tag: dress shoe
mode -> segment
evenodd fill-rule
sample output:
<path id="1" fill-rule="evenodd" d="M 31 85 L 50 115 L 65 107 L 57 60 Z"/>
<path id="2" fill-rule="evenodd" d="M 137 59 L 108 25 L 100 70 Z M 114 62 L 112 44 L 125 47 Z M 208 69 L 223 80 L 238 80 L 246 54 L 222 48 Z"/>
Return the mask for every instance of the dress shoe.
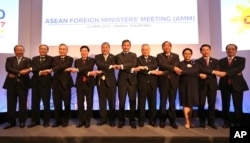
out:
<path id="1" fill-rule="evenodd" d="M 160 120 L 160 125 L 159 123 L 160 128 L 164 128 L 165 126 L 165 122 L 161 121 Z"/>
<path id="2" fill-rule="evenodd" d="M 107 121 L 100 121 L 100 122 L 96 124 L 99 126 L 101 126 L 107 123 Z"/>
<path id="3" fill-rule="evenodd" d="M 46 122 L 43 124 L 44 125 L 42 126 L 46 128 L 50 126 L 48 122 Z"/>
<path id="4" fill-rule="evenodd" d="M 123 121 L 119 121 L 118 126 L 118 128 L 122 128 L 124 126 L 124 122 Z"/>
<path id="5" fill-rule="evenodd" d="M 110 121 L 112 122 L 109 122 L 109 124 L 111 127 L 115 127 L 115 125 L 114 121 Z"/>
<path id="6" fill-rule="evenodd" d="M 201 124 L 200 122 L 200 127 L 202 128 L 206 128 L 205 125 L 206 124 L 202 122 Z"/>
<path id="7" fill-rule="evenodd" d="M 178 126 L 175 122 L 170 124 L 172 128 L 177 129 L 178 129 Z"/>
<path id="8" fill-rule="evenodd" d="M 41 122 L 32 122 L 31 124 L 26 127 L 31 128 L 36 126 L 41 124 L 39 123 Z"/>
<path id="9" fill-rule="evenodd" d="M 230 126 L 230 124 L 228 123 L 223 123 L 225 124 L 221 127 L 225 128 L 229 128 Z"/>
<path id="10" fill-rule="evenodd" d="M 8 129 L 16 126 L 16 124 L 7 123 L 9 124 L 5 127 L 2 129 Z"/>
<path id="11" fill-rule="evenodd" d="M 63 122 L 62 125 L 62 127 L 67 127 L 68 126 L 68 122 Z"/>
<path id="12" fill-rule="evenodd" d="M 85 128 L 89 128 L 90 127 L 90 123 L 88 121 L 85 125 Z"/>
<path id="13" fill-rule="evenodd" d="M 20 123 L 20 126 L 19 124 L 20 128 L 24 128 L 25 127 L 25 123 Z"/>
<path id="14" fill-rule="evenodd" d="M 85 124 L 83 122 L 79 122 L 76 126 L 76 128 L 79 128 L 83 126 Z"/>
<path id="15" fill-rule="evenodd" d="M 131 128 L 135 128 L 134 129 L 136 128 L 136 124 L 135 121 L 131 121 L 130 124 Z"/>
<path id="16" fill-rule="evenodd" d="M 145 126 L 144 125 L 144 122 L 139 122 L 138 126 L 141 127 Z"/>
<path id="17" fill-rule="evenodd" d="M 52 125 L 52 128 L 55 128 L 60 126 L 62 124 L 59 122 L 54 122 L 56 123 Z"/>
<path id="18" fill-rule="evenodd" d="M 157 127 L 157 126 L 156 122 L 152 121 L 153 122 L 149 122 L 149 126 L 150 125 L 153 127 Z"/>
<path id="19" fill-rule="evenodd" d="M 217 129 L 217 126 L 213 123 L 208 123 L 209 126 L 214 129 Z"/>

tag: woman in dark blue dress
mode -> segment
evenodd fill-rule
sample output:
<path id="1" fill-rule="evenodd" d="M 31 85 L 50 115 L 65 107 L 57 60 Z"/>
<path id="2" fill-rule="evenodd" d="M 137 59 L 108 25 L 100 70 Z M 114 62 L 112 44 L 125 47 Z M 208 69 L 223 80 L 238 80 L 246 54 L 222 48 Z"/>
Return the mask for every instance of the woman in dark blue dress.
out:
<path id="1" fill-rule="evenodd" d="M 199 68 L 198 64 L 195 63 L 195 61 L 191 60 L 192 54 L 192 50 L 189 48 L 185 48 L 182 53 L 184 58 L 184 60 L 180 62 L 180 67 L 182 71 L 181 75 L 180 76 L 180 84 L 179 88 L 180 98 L 180 103 L 183 107 L 183 110 L 185 118 L 185 128 L 189 128 L 193 126 L 191 122 L 192 111 L 194 106 L 198 106 L 199 102 L 198 83 L 198 81 L 199 77 L 206 76 L 202 74 L 199 74 Z"/>

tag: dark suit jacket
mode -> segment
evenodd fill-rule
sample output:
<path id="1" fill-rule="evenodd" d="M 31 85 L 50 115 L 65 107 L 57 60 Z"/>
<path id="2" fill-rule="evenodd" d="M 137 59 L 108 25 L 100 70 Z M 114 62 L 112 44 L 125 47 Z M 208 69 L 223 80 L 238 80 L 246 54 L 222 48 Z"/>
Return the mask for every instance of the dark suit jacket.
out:
<path id="1" fill-rule="evenodd" d="M 200 71 L 200 73 L 203 73 L 207 75 L 207 77 L 208 78 L 204 79 L 199 78 L 199 87 L 200 89 L 204 89 L 206 85 L 207 86 L 208 84 L 209 89 L 212 89 L 217 90 L 218 88 L 217 80 L 216 76 L 212 74 L 213 69 L 214 70 L 218 70 L 220 69 L 219 66 L 219 60 L 216 59 L 211 57 L 209 59 L 209 66 L 207 66 L 206 59 L 205 61 L 204 57 L 202 57 L 196 60 L 199 65 Z"/>
<path id="2" fill-rule="evenodd" d="M 105 78 L 105 82 L 107 86 L 108 87 L 112 87 L 116 86 L 116 82 L 115 73 L 113 67 L 112 69 L 108 68 L 111 66 L 109 65 L 115 65 L 115 56 L 113 54 L 109 54 L 108 59 L 107 57 L 107 61 L 105 61 L 103 54 L 100 54 L 95 56 L 95 62 L 98 68 L 99 71 L 100 69 L 103 73 L 99 75 L 98 75 L 96 79 L 97 79 L 97 85 L 101 85 L 99 84 L 98 83 L 100 83 L 101 78 L 104 74 Z"/>
<path id="3" fill-rule="evenodd" d="M 171 87 L 174 88 L 178 88 L 179 84 L 179 75 L 176 74 L 173 69 L 175 68 L 173 67 L 179 67 L 180 60 L 178 55 L 174 53 L 171 53 L 169 59 L 167 57 L 165 53 L 161 53 L 157 55 L 157 61 L 159 68 L 159 70 L 164 71 L 164 75 L 159 77 L 159 80 L 160 86 L 166 84 L 166 79 L 169 79 L 171 84 Z"/>
<path id="4" fill-rule="evenodd" d="M 75 68 L 78 68 L 79 69 L 79 73 L 78 71 L 76 79 L 76 85 L 75 83 L 76 88 L 82 88 L 84 83 L 82 80 L 85 75 L 87 77 L 87 81 L 86 81 L 88 86 L 91 87 L 93 87 L 95 84 L 95 78 L 92 76 L 87 76 L 88 72 L 92 71 L 94 66 L 95 60 L 92 58 L 88 57 L 85 64 L 83 63 L 83 59 L 81 58 L 75 60 Z"/>
<path id="5" fill-rule="evenodd" d="M 118 76 L 118 86 L 124 85 L 125 83 L 129 82 L 130 85 L 136 85 L 137 83 L 136 75 L 135 73 L 131 73 L 131 69 L 135 67 L 136 67 L 137 63 L 137 57 L 135 53 L 130 52 L 125 55 L 123 52 L 121 53 L 117 55 L 116 56 L 116 64 L 121 65 L 123 65 L 124 66 L 122 67 L 125 68 L 120 70 Z"/>
<path id="6" fill-rule="evenodd" d="M 143 55 L 139 57 L 138 57 L 137 61 L 137 65 L 140 66 L 147 66 L 148 68 L 148 70 L 142 70 L 137 73 L 138 89 L 140 90 L 144 90 L 147 84 L 149 83 L 151 87 L 156 89 L 157 87 L 157 76 L 155 75 L 149 74 L 147 73 L 151 70 L 156 70 L 158 66 L 157 63 L 157 61 L 155 57 L 151 56 L 148 57 L 148 62 L 146 62 L 146 60 Z"/>
<path id="7" fill-rule="evenodd" d="M 230 79 L 233 89 L 239 92 L 241 92 L 249 89 L 248 88 L 246 81 L 243 77 L 243 73 L 242 73 L 245 67 L 245 58 L 237 56 L 235 56 L 232 61 L 231 65 L 228 64 L 228 59 L 227 57 L 223 58 L 219 61 L 221 71 L 225 71 L 227 74 L 227 76 L 220 78 L 219 83 L 219 89 L 222 90 L 228 89 L 228 79 Z"/>
<path id="8" fill-rule="evenodd" d="M 22 87 L 28 89 L 30 86 L 30 79 L 29 74 L 25 75 L 19 75 L 19 72 L 24 69 L 30 68 L 31 63 L 31 59 L 26 57 L 23 57 L 20 62 L 18 66 L 18 64 L 16 56 L 12 56 L 14 57 L 8 57 L 6 61 L 5 67 L 8 74 L 4 83 L 3 88 L 8 89 L 13 89 L 16 83 L 21 84 Z M 13 74 L 17 77 L 15 78 L 11 78 L 8 76 L 9 74 Z"/>
<path id="9" fill-rule="evenodd" d="M 55 56 L 53 59 L 53 67 L 52 69 L 54 73 L 52 83 L 52 89 L 57 88 L 58 84 L 62 84 L 63 88 L 66 89 L 71 88 L 73 85 L 73 81 L 71 75 L 71 73 L 69 72 L 65 72 L 64 70 L 72 66 L 73 60 L 73 58 L 69 56 L 67 56 L 64 58 L 64 62 L 63 60 L 62 62 L 60 56 Z"/>
<path id="10" fill-rule="evenodd" d="M 37 85 L 38 80 L 40 85 L 41 83 L 43 87 L 51 87 L 51 84 L 52 78 L 51 74 L 45 75 L 41 75 L 40 77 L 39 73 L 41 70 L 50 69 L 52 68 L 53 61 L 53 57 L 47 55 L 46 57 L 45 55 L 45 59 L 41 64 L 40 61 L 40 56 L 37 56 L 33 57 L 31 64 L 33 75 L 31 81 L 31 85 L 32 87 L 36 87 Z"/>

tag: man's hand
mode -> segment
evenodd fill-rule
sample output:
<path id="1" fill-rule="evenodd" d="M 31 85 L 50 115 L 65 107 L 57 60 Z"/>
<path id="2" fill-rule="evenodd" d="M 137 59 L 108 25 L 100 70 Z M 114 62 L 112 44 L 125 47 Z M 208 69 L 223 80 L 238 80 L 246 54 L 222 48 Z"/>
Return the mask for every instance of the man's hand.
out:
<path id="1" fill-rule="evenodd" d="M 181 75 L 182 70 L 178 67 L 174 67 L 174 70 L 176 74 Z"/>

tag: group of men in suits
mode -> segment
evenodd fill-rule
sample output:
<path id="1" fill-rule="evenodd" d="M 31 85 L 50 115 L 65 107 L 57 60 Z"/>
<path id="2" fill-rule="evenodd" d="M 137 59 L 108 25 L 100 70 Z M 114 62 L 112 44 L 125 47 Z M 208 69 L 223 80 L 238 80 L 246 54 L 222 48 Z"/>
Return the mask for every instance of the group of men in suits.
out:
<path id="1" fill-rule="evenodd" d="M 40 55 L 33 58 L 32 60 L 23 56 L 24 52 L 24 48 L 21 44 L 14 47 L 15 56 L 7 58 L 6 63 L 6 70 L 8 73 L 3 87 L 7 89 L 8 119 L 8 125 L 4 128 L 7 129 L 16 126 L 16 114 L 17 96 L 19 100 L 19 126 L 24 129 L 27 116 L 27 106 L 26 108 L 28 90 L 31 85 L 32 91 L 32 123 L 27 127 L 32 127 L 40 125 L 39 103 L 42 99 L 44 107 L 43 126 L 48 128 L 49 124 L 50 100 L 51 89 L 52 87 L 55 115 L 55 122 L 51 127 L 56 127 L 60 126 L 64 127 L 68 126 L 70 111 L 71 93 L 71 89 L 74 85 L 70 72 L 77 73 L 75 86 L 77 90 L 78 117 L 79 123 L 75 126 L 79 128 L 83 126 L 86 128 L 90 127 L 90 120 L 92 115 L 94 86 L 97 85 L 100 111 L 100 120 L 97 124 L 101 126 L 108 123 L 111 127 L 115 127 L 115 117 L 116 87 L 118 87 L 119 108 L 118 121 L 118 128 L 122 128 L 125 124 L 125 102 L 128 94 L 130 108 L 129 113 L 130 127 L 137 128 L 135 117 L 136 107 L 136 93 L 138 90 L 139 127 L 143 127 L 145 120 L 145 105 L 147 100 L 149 107 L 149 124 L 154 127 L 157 127 L 156 118 L 156 97 L 157 87 L 159 87 L 160 97 L 160 121 L 159 126 L 164 129 L 167 117 L 172 128 L 177 129 L 175 106 L 176 95 L 179 84 L 179 76 L 182 71 L 179 67 L 179 55 L 171 52 L 172 46 L 171 42 L 167 41 L 163 42 L 162 47 L 163 52 L 158 54 L 156 58 L 150 55 L 150 46 L 144 43 L 141 48 L 142 55 L 137 58 L 137 54 L 130 52 L 131 42 L 125 39 L 122 43 L 122 52 L 116 55 L 110 54 L 110 45 L 106 42 L 102 43 L 101 48 L 101 53 L 92 58 L 88 56 L 90 49 L 85 45 L 80 47 L 81 58 L 75 60 L 74 67 L 71 67 L 73 63 L 73 57 L 67 56 L 68 48 L 66 44 L 59 44 L 59 56 L 52 57 L 47 55 L 49 47 L 43 44 L 39 46 L 39 51 Z M 228 128 L 232 121 L 229 115 L 230 98 L 232 94 L 236 113 L 234 125 L 239 126 L 242 109 L 243 91 L 248 90 L 248 87 L 243 77 L 242 71 L 244 70 L 245 62 L 245 58 L 236 56 L 237 48 L 236 44 L 230 44 L 226 46 L 227 57 L 220 60 L 210 57 L 211 49 L 211 45 L 203 44 L 200 49 L 202 56 L 197 62 L 200 68 L 200 72 L 206 74 L 207 78 L 199 80 L 200 84 L 199 89 L 200 93 L 199 100 L 199 111 L 200 127 L 205 128 L 205 115 L 204 109 L 206 98 L 208 102 L 208 125 L 216 130 L 217 128 L 214 122 L 215 114 L 215 104 L 217 85 L 216 75 L 220 77 L 219 88 L 222 94 L 222 102 L 224 117 L 224 123 L 223 127 Z M 119 70 L 118 78 L 116 81 L 115 70 Z M 29 72 L 33 73 L 30 83 Z M 166 106 L 168 100 L 169 108 L 167 113 Z M 98 69 L 93 71 L 95 63 Z M 106 110 L 108 100 L 109 112 Z M 86 110 L 84 104 L 86 99 Z"/>

